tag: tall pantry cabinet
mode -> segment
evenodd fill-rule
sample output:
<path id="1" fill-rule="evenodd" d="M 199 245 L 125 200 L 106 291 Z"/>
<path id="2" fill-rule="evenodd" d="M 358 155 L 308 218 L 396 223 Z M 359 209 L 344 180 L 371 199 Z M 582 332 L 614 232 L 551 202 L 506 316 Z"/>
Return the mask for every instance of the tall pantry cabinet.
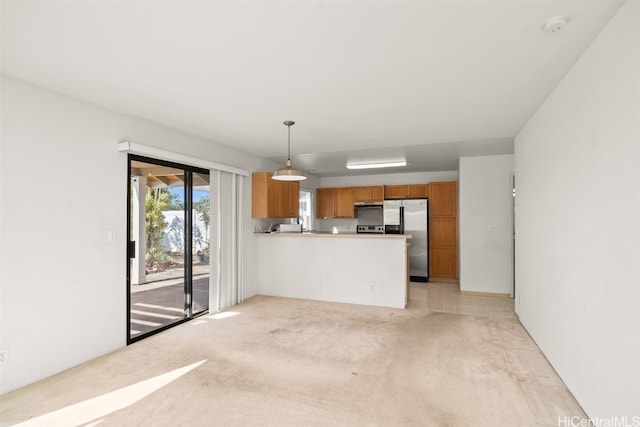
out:
<path id="1" fill-rule="evenodd" d="M 458 268 L 457 261 L 458 243 L 457 228 L 457 182 L 431 182 L 428 187 L 429 195 L 429 232 L 430 236 L 429 241 L 429 276 L 437 278 L 457 278 Z"/>

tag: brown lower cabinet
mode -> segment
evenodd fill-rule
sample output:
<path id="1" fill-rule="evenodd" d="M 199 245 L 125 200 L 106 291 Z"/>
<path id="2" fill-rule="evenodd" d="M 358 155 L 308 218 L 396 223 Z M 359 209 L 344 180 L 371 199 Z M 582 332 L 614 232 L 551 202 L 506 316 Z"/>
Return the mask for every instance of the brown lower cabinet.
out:
<path id="1" fill-rule="evenodd" d="M 429 273 L 430 277 L 457 278 L 457 223 L 455 218 L 430 218 L 429 231 Z"/>
<path id="2" fill-rule="evenodd" d="M 431 278 L 457 278 L 457 257 L 456 248 L 432 248 L 429 252 L 430 254 L 429 266 Z"/>

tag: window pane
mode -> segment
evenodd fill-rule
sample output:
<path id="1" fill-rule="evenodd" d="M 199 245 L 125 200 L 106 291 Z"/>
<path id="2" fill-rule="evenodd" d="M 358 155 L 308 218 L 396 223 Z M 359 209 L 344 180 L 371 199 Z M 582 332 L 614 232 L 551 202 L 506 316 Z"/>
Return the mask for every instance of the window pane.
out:
<path id="1" fill-rule="evenodd" d="M 312 204 L 311 191 L 305 190 L 300 190 L 299 213 L 299 218 L 300 218 L 303 230 L 307 231 L 313 229 L 312 216 Z"/>
<path id="2" fill-rule="evenodd" d="M 209 309 L 209 262 L 210 258 L 209 243 L 210 209 L 210 197 L 209 174 L 193 173 L 193 201 L 192 224 L 193 262 L 192 266 L 193 276 L 193 313 L 196 314 Z"/>

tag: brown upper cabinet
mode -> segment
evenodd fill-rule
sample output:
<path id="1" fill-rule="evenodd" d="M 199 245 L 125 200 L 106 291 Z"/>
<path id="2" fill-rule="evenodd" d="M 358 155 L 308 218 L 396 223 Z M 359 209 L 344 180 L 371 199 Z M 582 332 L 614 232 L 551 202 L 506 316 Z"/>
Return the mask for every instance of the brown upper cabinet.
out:
<path id="1" fill-rule="evenodd" d="M 335 193 L 334 188 L 318 188 L 316 191 L 316 217 L 321 219 L 334 218 L 335 216 L 334 210 L 335 202 Z"/>
<path id="2" fill-rule="evenodd" d="M 279 217 L 288 218 L 298 218 L 300 214 L 300 181 L 280 181 L 271 179 L 276 183 L 276 193 L 278 193 L 279 197 L 278 201 Z"/>
<path id="3" fill-rule="evenodd" d="M 272 179 L 272 174 L 268 172 L 256 172 L 252 174 L 252 218 L 297 218 L 299 215 L 299 181 L 280 181 Z"/>
<path id="4" fill-rule="evenodd" d="M 370 189 L 370 194 L 371 200 L 369 201 L 376 202 L 383 202 L 384 198 L 384 186 L 380 185 L 381 186 L 373 186 L 369 187 Z"/>
<path id="5" fill-rule="evenodd" d="M 355 187 L 355 202 L 366 202 L 364 203 L 373 202 L 383 202 L 384 198 L 384 186 L 368 186 L 366 187 Z"/>
<path id="6" fill-rule="evenodd" d="M 406 185 L 385 185 L 384 188 L 384 199 L 403 199 L 407 198 L 407 194 L 408 186 Z"/>
<path id="7" fill-rule="evenodd" d="M 430 184 L 410 184 L 408 185 L 388 185 L 384 186 L 384 199 L 410 199 L 425 198 L 429 197 L 428 189 Z"/>
<path id="8" fill-rule="evenodd" d="M 457 182 L 433 182 L 429 184 L 429 192 L 430 214 L 431 217 L 448 217 L 455 218 L 457 215 Z"/>
<path id="9" fill-rule="evenodd" d="M 429 184 L 411 184 L 407 186 L 407 198 L 426 198 L 429 196 L 428 191 Z"/>
<path id="10" fill-rule="evenodd" d="M 320 188 L 316 190 L 316 217 L 321 219 L 340 218 L 355 218 L 354 204 L 356 195 L 355 188 L 350 187 L 344 188 Z"/>
<path id="11" fill-rule="evenodd" d="M 355 189 L 351 187 L 346 188 L 335 188 L 335 218 L 355 218 L 355 211 L 354 207 L 355 197 Z"/>

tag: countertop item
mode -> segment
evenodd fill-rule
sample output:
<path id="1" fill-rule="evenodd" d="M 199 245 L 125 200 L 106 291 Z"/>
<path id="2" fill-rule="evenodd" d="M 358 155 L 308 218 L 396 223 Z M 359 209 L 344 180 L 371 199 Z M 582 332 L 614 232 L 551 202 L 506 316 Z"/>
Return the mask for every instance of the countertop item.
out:
<path id="1" fill-rule="evenodd" d="M 278 229 L 280 233 L 301 233 L 302 231 L 302 225 L 300 224 L 279 224 Z"/>

